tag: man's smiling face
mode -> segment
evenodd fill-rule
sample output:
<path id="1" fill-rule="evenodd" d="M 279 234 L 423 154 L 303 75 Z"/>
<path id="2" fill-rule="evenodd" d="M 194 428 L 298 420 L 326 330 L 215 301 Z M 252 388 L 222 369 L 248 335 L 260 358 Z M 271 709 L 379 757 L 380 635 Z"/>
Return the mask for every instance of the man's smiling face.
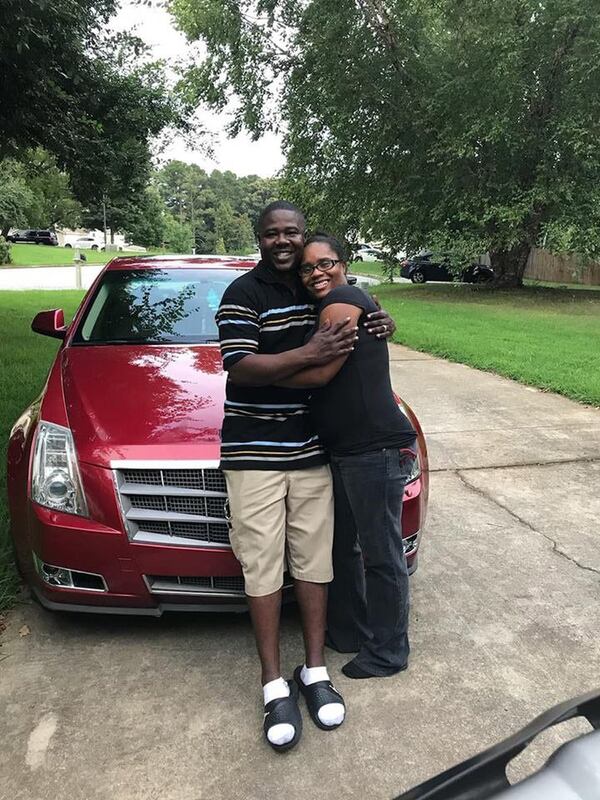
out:
<path id="1" fill-rule="evenodd" d="M 286 273 L 296 271 L 302 260 L 305 234 L 305 223 L 301 214 L 291 210 L 278 209 L 271 212 L 263 219 L 259 236 L 259 246 L 263 261 L 278 271 Z"/>

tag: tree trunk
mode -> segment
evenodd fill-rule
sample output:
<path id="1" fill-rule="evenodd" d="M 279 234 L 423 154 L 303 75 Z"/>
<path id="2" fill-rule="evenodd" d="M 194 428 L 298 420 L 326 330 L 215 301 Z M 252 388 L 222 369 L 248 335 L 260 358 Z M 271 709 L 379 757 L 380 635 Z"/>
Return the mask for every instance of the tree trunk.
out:
<path id="1" fill-rule="evenodd" d="M 523 278 L 531 248 L 528 243 L 519 243 L 511 248 L 503 250 L 490 251 L 490 261 L 495 274 L 495 285 L 504 288 L 517 288 L 523 286 Z"/>
<path id="2" fill-rule="evenodd" d="M 1 228 L 0 235 L 5 238 L 6 238 L 11 227 L 12 226 L 8 225 Z"/>

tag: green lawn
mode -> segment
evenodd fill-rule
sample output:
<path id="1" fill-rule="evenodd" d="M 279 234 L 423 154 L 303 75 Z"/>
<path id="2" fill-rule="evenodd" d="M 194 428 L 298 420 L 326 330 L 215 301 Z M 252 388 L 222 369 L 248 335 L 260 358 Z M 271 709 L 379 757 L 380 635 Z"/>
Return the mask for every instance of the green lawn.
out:
<path id="1" fill-rule="evenodd" d="M 351 262 L 348 266 L 349 272 L 353 274 L 382 278 L 382 280 L 384 276 L 382 271 L 383 263 L 384 262 L 377 261 L 373 262 Z M 397 273 L 399 276 L 399 268 Z"/>
<path id="2" fill-rule="evenodd" d="M 12 264 L 0 266 L 0 269 L 8 269 L 28 267 L 72 265 L 77 250 L 72 248 L 54 247 L 43 245 L 19 244 L 12 244 L 11 248 Z M 172 254 L 169 249 L 153 249 L 142 253 L 128 252 L 106 252 L 87 250 L 81 251 L 85 254 L 88 264 L 104 264 L 114 257 L 123 256 L 164 254 Z M 231 253 L 237 255 L 248 255 L 248 250 Z"/>
<path id="3" fill-rule="evenodd" d="M 526 384 L 553 391 L 583 402 L 600 405 L 600 292 L 532 287 L 517 291 L 494 291 L 487 288 L 464 285 L 430 284 L 423 286 L 400 284 L 378 286 L 376 292 L 382 304 L 396 320 L 397 328 L 394 340 L 408 346 L 481 369 L 498 373 Z"/>
<path id="4" fill-rule="evenodd" d="M 66 318 L 70 320 L 84 293 L 78 291 L 50 292 L 38 291 L 18 292 L 2 291 L 0 295 L 0 336 L 3 344 L 0 353 L 0 479 L 0 610 L 8 605 L 13 600 L 17 585 L 16 574 L 12 565 L 8 535 L 8 517 L 6 501 L 5 465 L 7 441 L 12 424 L 26 407 L 41 391 L 51 362 L 59 344 L 57 340 L 34 334 L 30 329 L 31 320 L 39 310 L 61 306 L 65 311 Z"/>
<path id="5" fill-rule="evenodd" d="M 13 244 L 11 248 L 11 255 L 13 263 L 7 266 L 0 267 L 0 269 L 28 266 L 72 265 L 76 252 L 74 248 L 54 247 L 45 245 L 23 244 Z M 112 258 L 119 255 L 135 255 L 135 253 L 107 253 L 99 251 L 85 250 L 84 252 L 88 263 L 95 264 L 104 264 Z"/>

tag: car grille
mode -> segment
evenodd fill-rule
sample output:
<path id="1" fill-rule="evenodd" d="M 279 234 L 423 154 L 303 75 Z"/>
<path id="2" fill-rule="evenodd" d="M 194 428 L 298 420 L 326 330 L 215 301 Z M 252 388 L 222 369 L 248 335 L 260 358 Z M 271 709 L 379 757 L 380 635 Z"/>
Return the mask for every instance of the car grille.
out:
<path id="1" fill-rule="evenodd" d="M 190 546 L 211 546 L 230 547 L 229 535 L 226 486 L 223 474 L 219 469 L 212 466 L 171 469 L 122 467 L 115 470 L 116 485 L 128 535 L 132 541 L 156 543 L 183 544 Z"/>
<path id="2" fill-rule="evenodd" d="M 170 593 L 200 594 L 213 592 L 240 595 L 244 595 L 244 576 L 229 576 L 225 577 L 215 576 L 179 576 L 147 575 L 146 578 L 151 592 L 157 594 Z"/>
<path id="3" fill-rule="evenodd" d="M 233 596 L 244 596 L 244 576 L 180 576 L 146 575 L 145 578 L 151 593 L 156 594 L 181 594 L 202 596 L 212 593 Z M 288 588 L 293 584 L 287 572 L 284 576 L 284 588 Z"/>
<path id="4" fill-rule="evenodd" d="M 124 469 L 120 470 L 125 482 L 133 484 L 144 484 L 160 486 L 167 486 L 226 493 L 226 485 L 224 476 L 220 469 L 207 469 Z"/>

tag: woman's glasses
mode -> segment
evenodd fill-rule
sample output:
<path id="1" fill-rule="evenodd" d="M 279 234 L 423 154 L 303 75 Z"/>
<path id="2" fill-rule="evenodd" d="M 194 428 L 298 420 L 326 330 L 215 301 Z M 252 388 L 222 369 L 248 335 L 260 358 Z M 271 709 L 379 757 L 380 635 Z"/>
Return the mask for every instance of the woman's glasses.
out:
<path id="1" fill-rule="evenodd" d="M 317 269 L 324 272 L 330 271 L 336 264 L 341 262 L 341 259 L 320 259 L 315 265 L 307 264 L 302 264 L 299 268 L 299 274 L 302 276 L 309 276 Z"/>

